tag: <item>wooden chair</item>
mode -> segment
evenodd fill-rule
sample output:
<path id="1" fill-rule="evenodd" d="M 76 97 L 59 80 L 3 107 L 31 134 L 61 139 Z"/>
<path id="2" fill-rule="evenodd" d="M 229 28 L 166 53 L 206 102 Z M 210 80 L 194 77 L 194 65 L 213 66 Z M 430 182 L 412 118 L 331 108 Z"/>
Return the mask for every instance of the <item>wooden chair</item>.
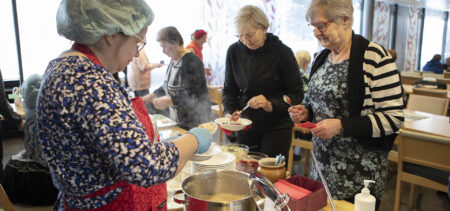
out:
<path id="1" fill-rule="evenodd" d="M 450 172 L 450 137 L 437 136 L 405 130 L 400 130 L 400 134 L 397 138 L 399 147 L 398 150 L 399 155 L 398 160 L 397 178 L 395 198 L 394 211 L 398 211 L 399 209 L 401 192 L 401 186 L 402 182 L 411 183 L 411 187 L 409 201 L 409 206 L 411 209 L 414 201 L 414 193 L 415 185 L 417 185 L 445 192 L 447 192 L 447 183 L 443 184 L 430 179 L 423 176 L 423 174 L 406 172 L 404 170 L 405 163 L 410 163 L 443 171 Z"/>
<path id="2" fill-rule="evenodd" d="M 450 72 L 444 72 L 443 76 L 444 74 L 444 78 L 445 78 L 449 79 L 450 77 Z"/>
<path id="3" fill-rule="evenodd" d="M 407 105 L 406 109 L 411 110 L 420 111 L 435 114 L 446 116 L 448 110 L 449 100 L 446 96 L 445 98 L 439 97 L 434 97 L 422 95 L 414 94 L 410 94 Z"/>
<path id="4" fill-rule="evenodd" d="M 423 72 L 422 75 L 423 78 L 436 78 L 436 79 L 440 78 L 444 78 L 444 75 L 442 74 L 438 74 L 431 72 Z"/>
<path id="5" fill-rule="evenodd" d="M 216 105 L 212 105 L 211 110 L 213 114 L 215 114 L 220 117 L 224 117 L 223 111 L 222 96 L 221 92 L 223 88 L 224 87 L 218 86 L 208 86 L 208 91 L 211 102 L 215 104 Z M 219 139 L 221 145 L 223 142 L 223 134 L 222 130 L 219 130 Z"/>
<path id="6" fill-rule="evenodd" d="M 401 75 L 401 80 L 402 84 L 411 85 L 415 82 L 423 79 L 422 76 L 408 75 Z"/>
<path id="7" fill-rule="evenodd" d="M 413 89 L 412 93 L 414 94 L 427 96 L 443 98 L 447 98 L 447 90 L 442 89 L 438 89 L 422 88 L 413 88 Z"/>
<path id="8" fill-rule="evenodd" d="M 295 132 L 298 131 L 302 132 L 306 132 L 309 130 L 307 129 L 296 126 L 295 125 L 292 129 L 292 141 L 291 146 L 289 151 L 288 162 L 288 167 L 287 171 L 292 173 L 293 160 L 294 154 L 294 147 L 297 146 L 306 150 L 306 153 L 303 154 L 307 157 L 305 157 L 304 175 L 307 176 L 309 172 L 310 160 L 310 150 L 314 149 L 313 148 L 313 145 L 311 141 L 307 140 L 299 139 L 295 138 Z"/>
<path id="9" fill-rule="evenodd" d="M 5 211 L 16 211 L 15 207 L 13 205 L 9 199 L 2 185 L 0 183 L 0 203 L 1 205 Z"/>
<path id="10" fill-rule="evenodd" d="M 450 78 L 438 78 L 436 79 L 438 83 L 443 83 L 447 85 L 447 90 L 449 90 L 450 82 Z"/>

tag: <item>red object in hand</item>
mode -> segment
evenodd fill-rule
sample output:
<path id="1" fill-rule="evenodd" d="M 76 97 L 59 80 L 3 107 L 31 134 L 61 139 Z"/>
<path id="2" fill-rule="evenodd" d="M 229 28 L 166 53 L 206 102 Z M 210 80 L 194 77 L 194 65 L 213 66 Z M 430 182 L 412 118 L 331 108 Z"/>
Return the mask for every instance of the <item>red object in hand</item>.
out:
<path id="1" fill-rule="evenodd" d="M 232 116 L 231 121 L 237 121 L 240 117 L 240 112 L 237 111 L 233 113 Z"/>
<path id="2" fill-rule="evenodd" d="M 308 121 L 303 123 L 297 124 L 297 126 L 304 128 L 311 129 L 316 127 L 317 125 L 312 123 Z"/>

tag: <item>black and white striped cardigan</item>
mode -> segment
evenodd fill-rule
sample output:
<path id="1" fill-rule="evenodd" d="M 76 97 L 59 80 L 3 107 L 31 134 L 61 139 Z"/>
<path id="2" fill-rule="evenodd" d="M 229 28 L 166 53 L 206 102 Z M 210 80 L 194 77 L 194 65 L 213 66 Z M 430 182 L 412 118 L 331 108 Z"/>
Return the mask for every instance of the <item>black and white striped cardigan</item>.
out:
<path id="1" fill-rule="evenodd" d="M 341 119 L 344 137 L 352 137 L 357 138 L 358 142 L 369 148 L 378 149 L 390 150 L 396 136 L 396 132 L 403 126 L 404 118 L 403 90 L 401 84 L 399 71 L 398 71 L 394 60 L 382 46 L 353 33 L 352 40 L 349 63 L 348 85 L 349 95 L 350 117 Z M 331 51 L 328 49 L 323 49 L 316 57 L 312 65 L 310 78 L 325 61 L 328 55 Z M 310 119 L 313 117 L 311 107 L 307 105 Z"/>

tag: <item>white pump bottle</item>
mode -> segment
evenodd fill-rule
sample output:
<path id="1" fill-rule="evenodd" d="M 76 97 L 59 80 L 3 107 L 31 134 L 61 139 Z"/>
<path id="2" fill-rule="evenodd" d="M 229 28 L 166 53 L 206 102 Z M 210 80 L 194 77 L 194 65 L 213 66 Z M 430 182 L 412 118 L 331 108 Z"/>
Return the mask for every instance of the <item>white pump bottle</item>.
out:
<path id="1" fill-rule="evenodd" d="M 370 194 L 370 190 L 368 188 L 370 183 L 375 183 L 375 181 L 371 180 L 364 180 L 364 186 L 366 186 L 362 189 L 361 193 L 355 195 L 354 203 L 355 201 L 354 207 L 354 211 L 375 211 L 376 202 L 376 198 Z"/>

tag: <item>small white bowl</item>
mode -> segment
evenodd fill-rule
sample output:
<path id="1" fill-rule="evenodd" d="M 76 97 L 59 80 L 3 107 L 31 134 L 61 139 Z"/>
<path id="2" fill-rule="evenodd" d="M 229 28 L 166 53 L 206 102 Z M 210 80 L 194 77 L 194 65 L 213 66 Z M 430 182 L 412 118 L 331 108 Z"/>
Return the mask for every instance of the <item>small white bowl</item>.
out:
<path id="1" fill-rule="evenodd" d="M 234 131 L 239 131 L 252 124 L 252 121 L 248 119 L 244 118 L 239 118 L 236 122 L 240 124 L 230 124 L 231 120 L 229 118 L 223 117 L 222 118 L 218 118 L 214 121 L 223 128 L 227 130 Z"/>

